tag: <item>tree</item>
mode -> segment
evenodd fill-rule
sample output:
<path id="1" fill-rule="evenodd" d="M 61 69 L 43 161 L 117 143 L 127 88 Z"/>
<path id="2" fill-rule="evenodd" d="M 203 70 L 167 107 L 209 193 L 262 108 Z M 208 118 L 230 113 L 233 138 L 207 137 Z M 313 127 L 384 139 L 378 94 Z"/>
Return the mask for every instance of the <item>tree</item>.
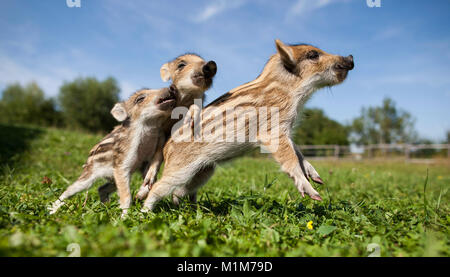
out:
<path id="1" fill-rule="evenodd" d="M 351 128 L 352 139 L 357 145 L 372 144 L 413 143 L 416 139 L 417 135 L 414 129 L 414 121 L 410 113 L 398 109 L 392 99 L 388 98 L 385 98 L 381 107 L 376 107 L 362 108 L 360 116 L 354 119 Z"/>
<path id="2" fill-rule="evenodd" d="M 304 109 L 301 122 L 298 127 L 293 130 L 295 144 L 312 145 L 324 145 L 328 144 L 343 145 L 348 145 L 349 143 L 348 138 L 349 132 L 348 128 L 333 120 L 327 117 L 322 110 L 316 108 L 312 109 Z"/>
<path id="3" fill-rule="evenodd" d="M 117 123 L 110 113 L 111 108 L 119 101 L 119 94 L 120 90 L 115 79 L 110 77 L 101 82 L 94 78 L 79 78 L 72 82 L 65 83 L 60 89 L 59 100 L 67 125 L 71 127 L 79 128 L 93 132 L 106 132 L 111 130 Z"/>
<path id="4" fill-rule="evenodd" d="M 0 103 L 0 120 L 5 123 L 12 124 L 10 123 L 31 124 L 49 126 L 49 125 L 58 126 L 62 124 L 61 112 L 57 111 L 55 102 L 52 98 L 46 99 L 43 90 L 34 82 L 32 82 L 23 87 L 18 83 L 10 85 L 3 91 Z"/>

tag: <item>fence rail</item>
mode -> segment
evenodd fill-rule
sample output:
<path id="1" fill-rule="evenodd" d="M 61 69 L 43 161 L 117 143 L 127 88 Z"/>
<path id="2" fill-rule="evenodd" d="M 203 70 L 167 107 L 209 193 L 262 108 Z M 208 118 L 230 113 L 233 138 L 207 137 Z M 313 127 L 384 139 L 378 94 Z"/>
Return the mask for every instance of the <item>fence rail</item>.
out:
<path id="1" fill-rule="evenodd" d="M 303 145 L 299 146 L 305 157 L 314 158 L 332 158 L 336 159 L 345 158 L 352 158 L 356 159 L 369 158 L 367 159 L 376 158 L 403 158 L 407 160 L 414 159 L 425 159 L 443 158 L 450 159 L 450 144 L 370 144 L 372 145 L 359 146 L 359 147 L 336 145 Z"/>

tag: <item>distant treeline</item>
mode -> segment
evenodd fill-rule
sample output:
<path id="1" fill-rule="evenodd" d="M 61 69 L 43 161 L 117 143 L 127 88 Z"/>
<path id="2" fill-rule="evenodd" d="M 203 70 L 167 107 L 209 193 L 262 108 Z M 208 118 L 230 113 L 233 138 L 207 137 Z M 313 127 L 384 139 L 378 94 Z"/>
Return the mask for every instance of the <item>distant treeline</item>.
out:
<path id="1" fill-rule="evenodd" d="M 110 110 L 119 100 L 119 95 L 120 89 L 117 82 L 114 78 L 108 78 L 103 81 L 99 81 L 95 78 L 79 78 L 71 82 L 67 82 L 62 85 L 56 98 L 46 98 L 44 92 L 35 82 L 22 86 L 18 84 L 9 85 L 3 92 L 0 102 L 0 122 L 10 124 L 29 124 L 43 126 L 63 127 L 88 131 L 90 132 L 103 133 L 110 131 L 117 123 L 110 114 Z"/>
<path id="2" fill-rule="evenodd" d="M 93 77 L 78 78 L 71 82 L 65 82 L 60 88 L 58 95 L 54 98 L 46 97 L 43 90 L 34 81 L 24 86 L 17 83 L 7 86 L 2 93 L 0 103 L 0 123 L 11 124 L 27 124 L 75 129 L 98 133 L 105 133 L 110 131 L 117 123 L 110 114 L 110 110 L 119 99 L 120 89 L 116 80 L 111 77 L 101 81 Z M 293 132 L 294 141 L 298 144 L 309 145 L 348 145 L 352 143 L 359 145 L 401 143 L 430 143 L 432 141 L 418 138 L 414 125 L 415 121 L 411 114 L 397 108 L 394 102 L 389 98 L 385 98 L 381 106 L 362 108 L 360 116 L 354 119 L 347 125 L 342 124 L 330 118 L 320 109 L 315 109 L 306 108 L 301 111 L 299 123 Z M 447 134 L 447 143 L 450 139 L 450 130 Z"/>

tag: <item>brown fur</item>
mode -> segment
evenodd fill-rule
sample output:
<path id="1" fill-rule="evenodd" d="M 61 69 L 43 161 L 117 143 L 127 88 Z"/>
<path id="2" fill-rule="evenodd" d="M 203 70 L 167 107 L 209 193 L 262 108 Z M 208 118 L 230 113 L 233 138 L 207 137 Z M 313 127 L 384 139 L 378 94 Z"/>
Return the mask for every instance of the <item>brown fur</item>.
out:
<path id="1" fill-rule="evenodd" d="M 157 90 L 142 90 L 135 93 L 125 102 L 116 104 L 111 112 L 116 119 L 123 122 L 120 126 L 115 127 L 113 131 L 102 139 L 99 143 L 94 146 L 90 152 L 86 163 L 83 167 L 83 172 L 76 182 L 70 186 L 68 188 L 53 205 L 52 212 L 56 211 L 65 199 L 85 189 L 89 188 L 96 179 L 102 177 L 113 180 L 118 189 L 120 200 L 120 205 L 124 212 L 129 208 L 130 200 L 129 180 L 132 174 L 141 164 L 149 159 L 153 159 L 155 151 L 155 147 L 161 140 L 165 141 L 164 136 L 160 134 L 162 125 L 169 117 L 172 110 L 176 104 L 176 89 L 173 87 Z"/>
<path id="2" fill-rule="evenodd" d="M 162 150 L 172 126 L 175 121 L 170 119 L 170 113 L 174 106 L 189 107 L 193 104 L 195 98 L 203 99 L 204 92 L 211 86 L 217 67 L 213 61 L 207 62 L 197 55 L 193 54 L 187 54 L 179 57 L 161 67 L 161 76 L 165 81 L 173 79 L 171 89 L 153 90 L 142 90 L 135 93 L 126 101 L 115 106 L 111 112 L 122 123 L 95 145 L 90 152 L 82 173 L 78 180 L 63 193 L 50 209 L 52 214 L 63 204 L 65 199 L 80 191 L 89 188 L 95 179 L 102 177 L 110 180 L 98 189 L 102 203 L 109 200 L 109 194 L 117 189 L 120 197 L 120 206 L 125 214 L 130 205 L 131 199 L 129 181 L 132 173 L 140 168 L 143 176 L 149 173 L 144 183 L 151 184 L 155 182 L 156 176 L 163 159 Z M 158 101 L 171 95 L 168 91 L 175 90 L 178 83 L 181 87 L 176 94 L 176 98 L 170 105 L 164 104 L 159 105 Z M 144 108 L 152 105 L 165 109 L 162 113 L 156 108 L 149 114 Z M 181 62 L 185 65 L 182 69 L 178 66 Z"/>
<path id="3" fill-rule="evenodd" d="M 241 130 L 235 125 L 229 125 L 245 116 L 243 111 L 237 111 L 236 107 L 250 108 L 275 107 L 279 109 L 279 117 L 277 121 L 270 112 L 267 116 L 269 129 L 279 130 L 279 134 L 257 132 L 256 142 L 249 141 L 239 142 L 226 142 L 220 141 L 220 134 L 214 134 L 212 142 L 199 141 L 177 141 L 177 135 L 173 135 L 164 148 L 165 168 L 161 179 L 154 184 L 145 202 L 143 211 L 152 210 L 155 204 L 162 198 L 172 193 L 175 199 L 188 195 L 193 199 L 199 187 L 205 183 L 212 174 L 216 163 L 235 157 L 252 147 L 260 146 L 268 150 L 286 173 L 293 179 L 295 184 L 302 195 L 306 192 L 312 199 L 321 200 L 319 195 L 307 180 L 307 176 L 320 181 L 319 176 L 312 166 L 305 160 L 291 139 L 291 130 L 299 110 L 313 92 L 325 86 L 332 86 L 340 83 L 346 78 L 348 70 L 353 69 L 353 58 L 350 56 L 346 58 L 326 53 L 318 48 L 308 45 L 287 46 L 280 41 L 276 41 L 277 53 L 270 58 L 260 76 L 256 79 L 232 90 L 209 105 L 202 112 L 202 130 L 212 124 L 209 128 L 223 131 L 225 122 L 232 136 L 236 136 Z M 223 114 L 229 108 L 235 111 L 222 120 L 211 120 L 208 116 Z M 246 124 L 244 128 L 247 136 L 250 132 L 250 125 Z"/>

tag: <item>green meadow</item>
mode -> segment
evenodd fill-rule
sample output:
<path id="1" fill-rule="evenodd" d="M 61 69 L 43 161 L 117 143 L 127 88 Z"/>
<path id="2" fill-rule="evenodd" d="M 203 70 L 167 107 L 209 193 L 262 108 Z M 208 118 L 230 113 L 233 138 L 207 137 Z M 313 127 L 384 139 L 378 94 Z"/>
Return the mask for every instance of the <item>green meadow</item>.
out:
<path id="1" fill-rule="evenodd" d="M 141 214 L 141 202 L 135 201 L 126 219 L 121 220 L 117 194 L 113 196 L 109 203 L 101 204 L 96 190 L 103 181 L 97 181 L 90 190 L 72 197 L 55 215 L 49 216 L 47 208 L 80 173 L 88 151 L 102 136 L 64 130 L 0 125 L 0 256 L 70 256 L 79 245 L 80 256 L 367 256 L 450 256 L 449 227 L 450 220 L 449 205 L 450 164 L 443 162 L 432 164 L 412 164 L 401 162 L 381 162 L 311 161 L 325 182 L 325 185 L 314 185 L 324 200 L 320 202 L 301 197 L 290 179 L 270 157 L 243 157 L 219 166 L 214 176 L 199 192 L 197 206 L 183 201 L 179 207 L 165 199 L 153 213 Z M 134 174 L 132 188 L 134 195 L 141 182 L 140 174 Z"/>

